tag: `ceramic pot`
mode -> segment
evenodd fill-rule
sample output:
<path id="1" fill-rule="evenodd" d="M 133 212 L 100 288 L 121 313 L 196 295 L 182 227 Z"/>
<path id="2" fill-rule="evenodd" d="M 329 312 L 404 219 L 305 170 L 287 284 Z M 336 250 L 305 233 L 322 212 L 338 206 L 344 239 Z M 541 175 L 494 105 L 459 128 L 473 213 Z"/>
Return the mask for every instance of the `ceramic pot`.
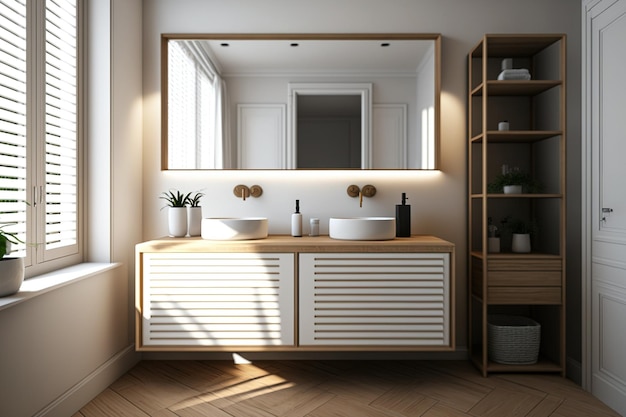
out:
<path id="1" fill-rule="evenodd" d="M 488 240 L 488 252 L 491 253 L 499 253 L 500 251 L 500 238 L 498 237 L 489 237 Z"/>
<path id="2" fill-rule="evenodd" d="M 520 185 L 507 185 L 503 187 L 504 194 L 521 194 L 522 192 L 522 186 Z"/>
<path id="3" fill-rule="evenodd" d="M 531 250 L 530 234 L 512 234 L 512 251 L 516 253 L 529 253 Z"/>
<path id="4" fill-rule="evenodd" d="M 201 235 L 202 207 L 188 207 L 188 228 L 187 235 L 191 237 Z"/>
<path id="5" fill-rule="evenodd" d="M 17 292 L 23 283 L 24 275 L 24 258 L 4 258 L 0 259 L 0 297 L 11 295 Z"/>
<path id="6" fill-rule="evenodd" d="M 174 237 L 184 237 L 187 233 L 187 207 L 168 207 L 168 224 L 169 236 Z"/>

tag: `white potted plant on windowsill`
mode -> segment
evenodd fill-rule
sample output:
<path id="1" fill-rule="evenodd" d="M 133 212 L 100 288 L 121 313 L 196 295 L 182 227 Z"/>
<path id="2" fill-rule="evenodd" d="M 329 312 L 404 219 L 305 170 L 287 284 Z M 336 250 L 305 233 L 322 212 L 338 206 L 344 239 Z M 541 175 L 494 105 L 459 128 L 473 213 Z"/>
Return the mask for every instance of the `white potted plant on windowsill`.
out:
<path id="1" fill-rule="evenodd" d="M 0 226 L 0 297 L 11 295 L 17 292 L 21 286 L 24 278 L 24 259 L 21 257 L 4 257 L 12 252 L 12 244 L 24 243 L 17 237 L 16 233 L 9 232 L 3 229 L 12 223 L 5 223 Z"/>

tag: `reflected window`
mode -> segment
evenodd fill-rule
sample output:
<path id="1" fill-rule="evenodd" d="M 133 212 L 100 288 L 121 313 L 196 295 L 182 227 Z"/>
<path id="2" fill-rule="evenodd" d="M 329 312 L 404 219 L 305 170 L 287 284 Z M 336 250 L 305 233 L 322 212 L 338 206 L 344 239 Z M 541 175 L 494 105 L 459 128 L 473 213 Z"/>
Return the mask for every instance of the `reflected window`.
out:
<path id="1" fill-rule="evenodd" d="M 220 78 L 211 64 L 195 46 L 185 42 L 169 42 L 168 47 L 169 60 L 168 101 L 168 110 L 172 116 L 168 125 L 168 134 L 170 138 L 168 150 L 169 166 L 174 169 L 180 168 L 207 169 L 221 168 L 221 156 L 220 141 L 216 138 L 219 132 L 218 125 L 218 118 L 220 113 L 217 108 L 219 97 Z"/>

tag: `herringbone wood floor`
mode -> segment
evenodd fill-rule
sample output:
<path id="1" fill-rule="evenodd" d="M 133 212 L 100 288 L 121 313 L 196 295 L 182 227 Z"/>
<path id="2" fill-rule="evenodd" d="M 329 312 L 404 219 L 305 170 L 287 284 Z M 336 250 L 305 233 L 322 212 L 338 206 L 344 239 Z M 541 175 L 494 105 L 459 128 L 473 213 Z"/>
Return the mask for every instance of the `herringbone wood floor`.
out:
<path id="1" fill-rule="evenodd" d="M 513 374 L 494 375 L 484 378 L 466 361 L 263 361 L 240 365 L 224 361 L 143 361 L 80 410 L 73 417 L 122 416 L 192 417 L 207 416 L 240 417 L 308 416 L 312 417 L 333 416 L 359 417 L 404 416 L 507 416 L 567 416 L 619 416 L 573 382 L 555 375 Z"/>

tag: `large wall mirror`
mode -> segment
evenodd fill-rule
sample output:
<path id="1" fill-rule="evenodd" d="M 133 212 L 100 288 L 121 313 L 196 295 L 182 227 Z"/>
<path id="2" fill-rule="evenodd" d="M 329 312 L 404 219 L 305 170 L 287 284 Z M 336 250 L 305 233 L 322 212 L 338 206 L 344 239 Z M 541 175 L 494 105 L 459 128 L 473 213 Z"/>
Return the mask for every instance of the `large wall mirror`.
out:
<path id="1" fill-rule="evenodd" d="M 161 47 L 162 101 L 162 169 L 190 170 L 205 169 L 438 169 L 440 127 L 440 34 L 163 34 Z"/>

